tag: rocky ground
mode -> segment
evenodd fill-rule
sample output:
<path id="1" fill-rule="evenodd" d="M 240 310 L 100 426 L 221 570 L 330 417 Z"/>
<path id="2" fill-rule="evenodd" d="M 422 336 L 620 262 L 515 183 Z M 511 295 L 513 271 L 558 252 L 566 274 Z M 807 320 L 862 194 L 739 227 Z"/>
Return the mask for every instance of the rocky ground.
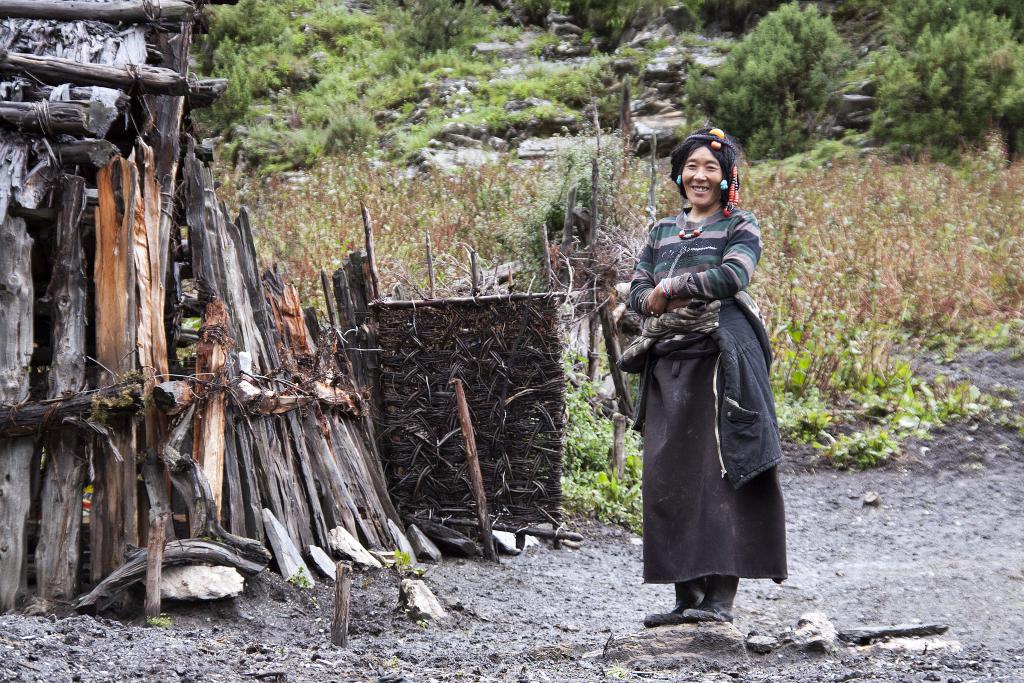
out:
<path id="1" fill-rule="evenodd" d="M 143 627 L 138 621 L 78 616 L 63 618 L 0 616 L 0 681 L 224 681 L 247 680 L 316 681 L 590 681 L 611 680 L 698 681 L 1024 681 L 1024 543 L 1019 505 L 1024 498 L 1024 440 L 1018 432 L 986 425 L 963 425 L 943 430 L 930 441 L 910 445 L 900 462 L 864 474 L 813 469 L 806 458 L 793 457 L 784 469 L 791 576 L 784 584 L 748 581 L 741 584 L 736 625 L 742 635 L 759 634 L 778 641 L 767 655 L 743 651 L 741 635 L 737 647 L 711 648 L 674 661 L 603 657 L 638 631 L 644 613 L 670 605 L 670 589 L 640 583 L 640 540 L 617 528 L 583 523 L 584 542 L 579 550 L 534 546 L 496 566 L 477 561 L 451 560 L 428 568 L 424 578 L 451 615 L 447 623 L 417 623 L 397 609 L 399 576 L 392 570 L 358 572 L 353 583 L 351 645 L 342 651 L 329 645 L 332 588 L 322 581 L 313 590 L 294 587 L 268 571 L 250 581 L 241 597 L 216 603 L 168 605 L 169 627 Z M 896 624 L 918 621 L 948 623 L 949 631 L 935 640 L 904 643 L 900 648 L 840 646 L 830 655 L 789 643 L 800 616 L 810 612 L 823 613 L 840 631 L 863 624 Z M 1020 395 L 1024 361 L 988 353 L 963 359 L 952 369 L 983 384 L 987 376 Z M 868 493 L 877 494 L 877 506 L 864 503 Z"/>

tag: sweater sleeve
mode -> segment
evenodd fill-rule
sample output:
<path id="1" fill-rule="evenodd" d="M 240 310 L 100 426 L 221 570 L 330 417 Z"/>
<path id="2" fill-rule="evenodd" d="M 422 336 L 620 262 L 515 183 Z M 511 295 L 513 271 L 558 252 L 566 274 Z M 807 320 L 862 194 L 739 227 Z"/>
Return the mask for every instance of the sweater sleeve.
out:
<path id="1" fill-rule="evenodd" d="M 655 258 L 652 238 L 653 229 L 640 253 L 639 258 L 632 277 L 630 286 L 629 305 L 632 310 L 642 316 L 647 315 L 644 303 L 656 284 L 654 277 Z"/>
<path id="2" fill-rule="evenodd" d="M 750 212 L 744 212 L 739 220 L 732 228 L 725 246 L 721 265 L 698 273 L 688 273 L 672 278 L 669 284 L 671 296 L 711 300 L 727 298 L 733 296 L 747 287 L 761 255 L 762 243 L 759 226 L 755 217 Z"/>

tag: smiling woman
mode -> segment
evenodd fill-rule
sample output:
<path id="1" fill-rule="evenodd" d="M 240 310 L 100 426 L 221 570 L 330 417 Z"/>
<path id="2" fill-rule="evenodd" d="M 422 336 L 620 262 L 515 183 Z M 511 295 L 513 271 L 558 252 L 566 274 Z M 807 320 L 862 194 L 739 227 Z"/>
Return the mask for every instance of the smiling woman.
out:
<path id="1" fill-rule="evenodd" d="M 754 215 L 739 209 L 739 145 L 718 128 L 703 128 L 688 136 L 672 154 L 671 177 L 688 206 L 679 215 L 657 221 L 640 256 L 631 285 L 630 305 L 644 317 L 642 343 L 630 347 L 647 348 L 636 427 L 643 430 L 644 581 L 675 584 L 676 606 L 670 611 L 649 615 L 644 622 L 647 626 L 699 621 L 732 621 L 732 606 L 740 577 L 783 580 L 787 577 L 783 499 L 775 470 L 781 450 L 769 375 L 771 356 L 767 335 L 754 302 L 745 291 L 761 253 L 760 231 Z"/>

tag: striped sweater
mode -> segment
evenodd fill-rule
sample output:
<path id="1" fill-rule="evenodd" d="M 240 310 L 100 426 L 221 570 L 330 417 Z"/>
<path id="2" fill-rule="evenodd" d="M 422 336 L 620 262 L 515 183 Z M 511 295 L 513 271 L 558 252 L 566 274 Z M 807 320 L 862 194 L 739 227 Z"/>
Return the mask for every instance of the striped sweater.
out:
<path id="1" fill-rule="evenodd" d="M 753 214 L 739 209 L 728 219 L 720 211 L 698 222 L 687 221 L 685 214 L 660 220 L 651 229 L 646 243 L 641 252 L 631 283 L 629 302 L 632 309 L 642 315 L 648 314 L 643 304 L 653 288 L 663 279 L 672 277 L 668 288 L 674 298 L 720 299 L 730 297 L 747 287 L 761 254 L 762 244 L 758 223 Z M 680 240 L 678 233 L 685 220 L 687 233 L 702 224 L 705 231 L 699 236 Z"/>

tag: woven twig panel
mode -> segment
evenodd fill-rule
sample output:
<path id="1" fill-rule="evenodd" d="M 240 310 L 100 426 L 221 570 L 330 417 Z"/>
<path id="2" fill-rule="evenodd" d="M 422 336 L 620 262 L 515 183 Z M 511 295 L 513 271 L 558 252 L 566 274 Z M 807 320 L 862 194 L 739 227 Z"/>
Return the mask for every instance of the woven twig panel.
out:
<path id="1" fill-rule="evenodd" d="M 499 521 L 519 525 L 557 521 L 560 517 L 562 448 L 564 428 L 565 380 L 561 361 L 562 343 L 559 336 L 557 302 L 548 298 L 478 303 L 448 303 L 428 307 L 376 309 L 381 355 L 381 386 L 384 412 L 380 440 L 392 497 L 403 512 L 445 517 L 473 517 L 475 513 L 465 461 L 463 437 L 458 422 L 452 379 L 458 377 L 464 383 L 491 513 Z"/>

